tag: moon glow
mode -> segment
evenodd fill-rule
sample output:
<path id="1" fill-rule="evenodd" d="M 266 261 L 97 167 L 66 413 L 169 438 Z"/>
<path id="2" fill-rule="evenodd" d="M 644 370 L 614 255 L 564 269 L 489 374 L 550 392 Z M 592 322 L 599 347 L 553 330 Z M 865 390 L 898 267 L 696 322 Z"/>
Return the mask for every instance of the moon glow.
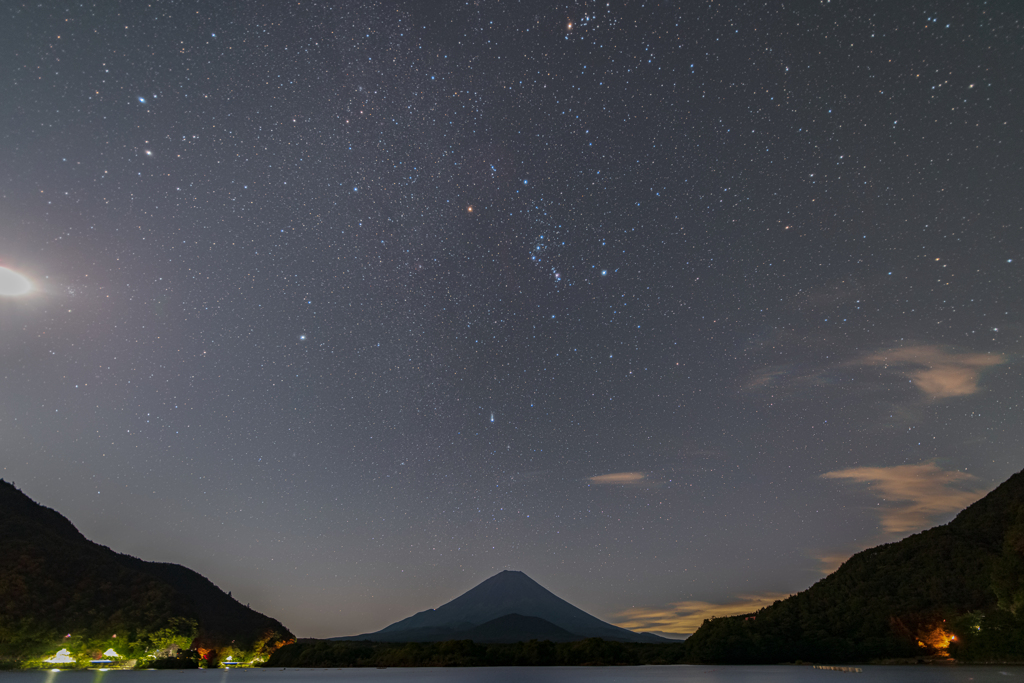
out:
<path id="1" fill-rule="evenodd" d="M 18 296 L 26 294 L 31 291 L 32 286 L 29 280 L 15 271 L 5 267 L 0 266 L 0 296 Z"/>

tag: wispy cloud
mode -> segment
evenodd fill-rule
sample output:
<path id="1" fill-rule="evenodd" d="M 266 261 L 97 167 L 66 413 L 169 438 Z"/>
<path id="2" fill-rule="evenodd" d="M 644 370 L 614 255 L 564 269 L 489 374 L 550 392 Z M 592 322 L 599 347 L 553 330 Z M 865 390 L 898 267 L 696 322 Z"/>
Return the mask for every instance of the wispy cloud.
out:
<path id="1" fill-rule="evenodd" d="M 761 594 L 737 596 L 735 600 L 727 603 L 714 603 L 702 601 L 686 601 L 673 603 L 666 607 L 634 608 L 625 611 L 616 616 L 622 620 L 614 622 L 617 626 L 636 631 L 655 631 L 680 635 L 692 634 L 707 618 L 742 615 L 754 612 L 788 596 L 783 593 L 765 593 Z"/>
<path id="2" fill-rule="evenodd" d="M 869 484 L 869 490 L 891 504 L 880 509 L 883 529 L 887 532 L 895 534 L 920 530 L 934 523 L 936 517 L 960 510 L 981 498 L 987 491 L 975 487 L 976 478 L 967 473 L 955 470 L 945 472 L 933 463 L 923 463 L 915 465 L 904 465 L 889 467 L 860 467 L 828 472 L 820 476 L 830 479 L 847 479 L 856 482 Z M 969 483 L 975 486 L 972 490 L 963 490 L 955 485 Z"/>
<path id="3" fill-rule="evenodd" d="M 746 383 L 742 388 L 747 391 L 755 391 L 766 388 L 771 389 L 780 389 L 785 387 L 791 390 L 797 390 L 820 386 L 827 386 L 835 383 L 829 373 L 829 368 L 816 367 L 795 363 L 793 364 L 768 367 L 756 372 Z"/>
<path id="4" fill-rule="evenodd" d="M 836 384 L 853 369 L 880 369 L 886 374 L 896 374 L 910 379 L 914 387 L 931 399 L 938 399 L 971 395 L 982 390 L 979 382 L 985 370 L 1007 362 L 1009 358 L 1002 354 L 958 353 L 932 345 L 917 345 L 877 350 L 843 361 L 832 361 L 817 363 L 804 361 L 762 368 L 746 381 L 743 387 L 746 391 L 775 390 L 797 391 L 814 387 L 825 387 Z M 860 376 L 858 386 L 867 388 L 873 385 L 871 376 Z M 874 383 L 880 378 L 875 374 Z"/>
<path id="5" fill-rule="evenodd" d="M 980 375 L 985 369 L 1006 362 L 1007 358 L 1001 354 L 952 353 L 935 346 L 917 345 L 880 351 L 861 358 L 856 364 L 878 367 L 891 368 L 909 378 L 919 390 L 934 398 L 944 398 L 974 394 L 980 390 L 978 382 Z"/>
<path id="6" fill-rule="evenodd" d="M 647 476 L 642 472 L 619 472 L 589 477 L 588 481 L 593 484 L 606 485 L 617 485 L 636 484 L 644 480 Z"/>

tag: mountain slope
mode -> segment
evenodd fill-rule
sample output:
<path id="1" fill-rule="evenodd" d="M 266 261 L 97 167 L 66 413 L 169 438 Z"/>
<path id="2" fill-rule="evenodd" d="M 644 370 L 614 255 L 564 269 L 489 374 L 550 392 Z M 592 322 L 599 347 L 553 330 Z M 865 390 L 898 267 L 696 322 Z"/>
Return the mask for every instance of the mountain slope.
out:
<path id="1" fill-rule="evenodd" d="M 199 623 L 199 633 L 192 644 L 192 648 L 213 649 L 222 648 L 233 642 L 244 645 L 239 649 L 250 650 L 259 650 L 269 641 L 289 641 L 294 637 L 281 623 L 242 604 L 224 592 L 203 575 L 178 564 L 150 562 L 120 554 L 122 564 L 166 583 L 187 600 Z"/>
<path id="2" fill-rule="evenodd" d="M 688 660 L 700 662 L 768 663 L 800 660 L 819 661 L 868 661 L 872 659 L 954 655 L 962 659 L 977 659 L 984 651 L 993 656 L 1013 656 L 991 644 L 991 639 L 1024 626 L 1012 610 L 1024 611 L 1014 596 L 1024 595 L 1024 511 L 1024 472 L 1015 475 L 985 497 L 964 510 L 950 523 L 854 555 L 835 572 L 808 589 L 750 615 L 707 620 L 687 642 Z"/>
<path id="3" fill-rule="evenodd" d="M 0 601 L 0 659 L 17 660 L 36 657 L 64 646 L 82 652 L 101 652 L 110 646 L 122 654 L 158 649 L 173 644 L 219 650 L 233 643 L 237 649 L 250 650 L 293 638 L 283 625 L 238 603 L 199 574 L 179 565 L 148 562 L 117 553 L 86 539 L 73 524 L 57 512 L 36 503 L 12 485 L 0 479 Z"/>
<path id="4" fill-rule="evenodd" d="M 578 636 L 545 620 L 538 617 L 533 617 L 516 614 L 508 614 L 472 628 L 458 635 L 458 640 L 471 640 L 477 643 L 500 643 L 521 642 L 531 640 L 546 640 L 554 642 L 569 642 L 580 640 Z"/>
<path id="5" fill-rule="evenodd" d="M 383 642 L 405 642 L 452 639 L 455 635 L 499 618 L 515 614 L 525 617 L 536 617 L 580 638 L 596 637 L 625 642 L 664 642 L 659 637 L 648 634 L 640 634 L 608 624 L 585 612 L 556 596 L 520 571 L 503 571 L 437 609 L 423 611 L 393 624 L 378 632 L 349 638 L 373 640 Z"/>

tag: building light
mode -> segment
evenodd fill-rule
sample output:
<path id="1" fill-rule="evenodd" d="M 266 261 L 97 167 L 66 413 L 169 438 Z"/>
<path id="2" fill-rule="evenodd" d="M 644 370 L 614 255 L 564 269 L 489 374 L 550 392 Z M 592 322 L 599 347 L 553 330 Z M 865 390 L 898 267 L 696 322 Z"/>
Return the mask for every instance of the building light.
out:
<path id="1" fill-rule="evenodd" d="M 54 664 L 61 664 L 74 663 L 75 659 L 70 654 L 69 650 L 67 648 L 63 648 L 50 658 L 43 660 L 44 662 Z"/>

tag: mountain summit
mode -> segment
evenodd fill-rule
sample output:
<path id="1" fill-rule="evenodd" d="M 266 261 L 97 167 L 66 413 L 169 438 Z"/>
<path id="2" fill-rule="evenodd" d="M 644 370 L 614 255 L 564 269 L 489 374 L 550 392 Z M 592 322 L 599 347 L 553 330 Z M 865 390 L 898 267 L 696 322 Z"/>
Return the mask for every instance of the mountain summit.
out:
<path id="1" fill-rule="evenodd" d="M 636 633 L 602 621 L 556 596 L 521 571 L 502 571 L 458 597 L 436 609 L 423 611 L 393 624 L 377 632 L 349 637 L 343 640 L 369 640 L 381 642 L 420 642 L 463 639 L 497 642 L 512 642 L 540 637 L 544 639 L 568 641 L 594 637 L 625 642 L 667 642 L 658 636 Z M 519 619 L 507 619 L 511 614 Z M 486 639 L 479 636 L 486 633 Z"/>

